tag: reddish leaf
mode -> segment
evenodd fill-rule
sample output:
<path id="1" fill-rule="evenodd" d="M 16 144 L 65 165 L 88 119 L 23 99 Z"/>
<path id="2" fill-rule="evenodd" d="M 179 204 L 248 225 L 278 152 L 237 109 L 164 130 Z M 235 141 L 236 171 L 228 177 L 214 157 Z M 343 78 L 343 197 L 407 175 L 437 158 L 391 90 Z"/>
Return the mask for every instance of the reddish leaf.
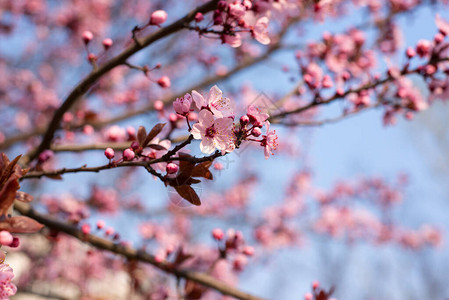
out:
<path id="1" fill-rule="evenodd" d="M 31 202 L 33 200 L 33 196 L 32 196 L 27 193 L 21 191 L 17 191 L 16 194 L 16 200 L 24 202 Z"/>
<path id="2" fill-rule="evenodd" d="M 150 144 L 147 146 L 155 150 L 167 150 L 166 148 L 160 145 L 156 144 Z"/>
<path id="3" fill-rule="evenodd" d="M 28 217 L 24 216 L 16 216 L 7 219 L 1 222 L 0 223 L 0 230 L 5 230 L 14 233 L 33 233 L 38 231 L 44 227 L 43 225 L 32 219 Z"/>
<path id="4" fill-rule="evenodd" d="M 179 170 L 178 175 L 175 179 L 171 180 L 171 185 L 174 186 L 178 186 L 182 185 L 189 184 L 189 182 L 192 178 L 191 174 L 192 174 L 195 164 L 192 162 L 185 160 L 180 160 L 179 165 Z M 191 157 L 190 155 L 183 153 L 178 153 L 178 156 L 188 158 L 186 157 Z"/>
<path id="5" fill-rule="evenodd" d="M 173 263 L 176 267 L 177 266 L 188 260 L 193 257 L 193 255 L 183 251 L 185 250 L 181 247 L 180 247 L 176 253 L 176 255 L 175 259 Z"/>
<path id="6" fill-rule="evenodd" d="M 144 145 L 147 135 L 147 133 L 145 127 L 141 126 L 140 125 L 137 134 L 137 139 L 139 144 L 142 148 L 146 146 Z"/>
<path id="7" fill-rule="evenodd" d="M 210 161 L 206 161 L 195 166 L 193 169 L 191 176 L 194 177 L 203 177 L 210 180 L 214 179 L 212 174 L 209 170 L 209 168 L 212 164 L 212 162 Z"/>
<path id="8" fill-rule="evenodd" d="M 148 134 L 142 146 L 143 148 L 153 139 L 161 132 L 165 125 L 165 123 L 159 123 L 154 126 Z"/>
<path id="9" fill-rule="evenodd" d="M 9 160 L 3 152 L 2 154 L 3 163 L 2 173 L 1 171 L 0 185 L 6 182 L 11 175 L 15 172 L 17 172 L 19 176 L 22 173 L 18 170 L 17 170 L 14 168 L 19 159 L 20 159 L 21 155 L 17 156 L 12 162 L 9 162 Z"/>
<path id="10" fill-rule="evenodd" d="M 182 185 L 180 186 L 176 186 L 174 187 L 180 196 L 188 201 L 194 205 L 199 206 L 201 205 L 200 199 L 196 193 L 193 188 L 192 188 L 188 185 Z"/>
<path id="11" fill-rule="evenodd" d="M 203 294 L 206 290 L 206 288 L 192 281 L 188 280 L 186 280 L 184 290 L 184 296 L 186 299 L 193 300 L 201 299 Z"/>
<path id="12" fill-rule="evenodd" d="M 84 114 L 84 120 L 87 122 L 93 122 L 97 120 L 98 116 L 98 114 L 93 111 L 85 111 Z"/>
<path id="13" fill-rule="evenodd" d="M 17 178 L 17 175 L 12 175 L 6 182 L 2 187 L 0 191 L 0 216 L 5 215 L 7 214 L 9 209 L 13 203 L 15 199 L 16 195 L 16 191 L 20 188 L 19 182 Z"/>

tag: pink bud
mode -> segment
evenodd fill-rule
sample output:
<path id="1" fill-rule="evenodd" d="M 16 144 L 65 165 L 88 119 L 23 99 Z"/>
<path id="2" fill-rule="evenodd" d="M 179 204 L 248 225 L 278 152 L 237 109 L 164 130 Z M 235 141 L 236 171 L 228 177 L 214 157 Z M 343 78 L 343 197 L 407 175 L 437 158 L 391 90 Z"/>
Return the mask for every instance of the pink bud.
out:
<path id="1" fill-rule="evenodd" d="M 414 114 L 412 112 L 409 112 L 405 113 L 405 118 L 408 120 L 412 120 L 414 118 Z"/>
<path id="2" fill-rule="evenodd" d="M 112 227 L 109 227 L 105 232 L 106 235 L 109 236 L 113 234 L 114 234 L 115 231 L 114 230 Z"/>
<path id="3" fill-rule="evenodd" d="M 81 228 L 81 230 L 83 233 L 84 234 L 89 234 L 91 230 L 91 228 L 89 224 L 83 224 Z"/>
<path id="4" fill-rule="evenodd" d="M 188 115 L 188 120 L 191 121 L 197 121 L 198 119 L 198 114 L 194 112 L 190 112 Z"/>
<path id="5" fill-rule="evenodd" d="M 13 237 L 10 232 L 6 231 L 2 230 L 4 231 L 0 231 L 0 244 L 3 245 L 10 246 L 13 241 Z"/>
<path id="6" fill-rule="evenodd" d="M 254 248 L 251 246 L 246 246 L 243 251 L 244 254 L 248 256 L 253 256 L 255 251 L 254 252 Z"/>
<path id="7" fill-rule="evenodd" d="M 248 260 L 246 256 L 241 255 L 237 255 L 234 260 L 233 263 L 233 268 L 238 271 L 242 271 L 247 263 Z"/>
<path id="8" fill-rule="evenodd" d="M 126 161 L 130 161 L 134 159 L 135 155 L 134 151 L 132 149 L 128 148 L 129 149 L 125 149 L 123 153 L 123 159 Z"/>
<path id="9" fill-rule="evenodd" d="M 84 126 L 83 129 L 83 133 L 87 135 L 90 135 L 94 133 L 94 128 L 90 125 L 88 124 Z"/>
<path id="10" fill-rule="evenodd" d="M 172 112 L 169 116 L 169 118 L 170 122 L 174 122 L 173 123 L 177 121 L 178 119 L 177 115 L 173 113 Z"/>
<path id="11" fill-rule="evenodd" d="M 169 77 L 167 76 L 163 76 L 156 82 L 163 88 L 169 88 L 171 86 L 171 82 Z"/>
<path id="12" fill-rule="evenodd" d="M 113 44 L 113 43 L 112 39 L 108 38 L 107 38 L 105 39 L 104 39 L 102 43 L 105 50 L 108 50 Z"/>
<path id="13" fill-rule="evenodd" d="M 136 133 L 136 129 L 134 127 L 130 126 L 128 126 L 127 129 L 127 133 L 129 137 L 134 137 Z"/>
<path id="14" fill-rule="evenodd" d="M 156 10 L 158 11 L 154 11 L 151 15 L 149 23 L 150 25 L 154 25 L 158 26 L 166 21 L 168 15 L 167 14 L 164 10 Z"/>
<path id="15" fill-rule="evenodd" d="M 199 12 L 195 15 L 195 22 L 201 22 L 204 18 L 203 14 Z"/>
<path id="16" fill-rule="evenodd" d="M 329 88 L 333 86 L 333 83 L 331 77 L 329 75 L 325 75 L 322 80 L 322 87 L 325 88 Z"/>
<path id="17" fill-rule="evenodd" d="M 111 148 L 107 148 L 104 153 L 107 158 L 110 159 L 114 158 L 115 154 L 114 150 Z"/>
<path id="18" fill-rule="evenodd" d="M 214 239 L 218 241 L 222 240 L 224 236 L 224 233 L 221 229 L 217 228 L 216 228 L 212 231 L 212 235 Z"/>
<path id="19" fill-rule="evenodd" d="M 106 223 L 102 220 L 99 220 L 96 225 L 97 225 L 97 229 L 99 229 L 99 230 L 103 228 L 104 228 L 105 224 Z"/>
<path id="20" fill-rule="evenodd" d="M 435 66 L 433 65 L 426 65 L 424 71 L 425 69 L 425 73 L 428 75 L 431 75 L 435 73 L 437 70 Z"/>
<path id="21" fill-rule="evenodd" d="M 240 122 L 241 126 L 245 126 L 246 125 L 250 122 L 250 118 L 246 115 L 245 115 L 240 118 Z"/>
<path id="22" fill-rule="evenodd" d="M 406 54 L 409 59 L 415 56 L 416 55 L 416 51 L 411 47 L 408 47 L 406 51 Z"/>
<path id="23" fill-rule="evenodd" d="M 164 103 L 160 100 L 158 100 L 154 102 L 154 109 L 157 111 L 162 111 L 164 108 Z"/>
<path id="24" fill-rule="evenodd" d="M 317 281 L 313 281 L 312 286 L 313 289 L 317 289 L 319 286 L 319 282 Z"/>
<path id="25" fill-rule="evenodd" d="M 444 39 L 444 35 L 440 33 L 437 33 L 434 38 L 435 43 L 437 44 L 441 43 Z"/>
<path id="26" fill-rule="evenodd" d="M 140 146 L 138 142 L 137 141 L 133 141 L 130 147 L 132 150 L 137 151 L 135 150 L 139 149 Z"/>
<path id="27" fill-rule="evenodd" d="M 214 167 L 215 170 L 223 170 L 224 167 L 222 163 L 216 162 L 218 163 L 215 163 L 213 167 Z"/>
<path id="28" fill-rule="evenodd" d="M 173 163 L 169 163 L 168 165 L 167 163 L 166 170 L 168 174 L 173 174 L 177 172 L 179 168 L 177 164 Z"/>
<path id="29" fill-rule="evenodd" d="M 252 129 L 251 134 L 256 137 L 259 137 L 261 134 L 262 133 L 260 128 L 258 127 L 256 127 Z"/>
<path id="30" fill-rule="evenodd" d="M 312 300 L 313 299 L 313 295 L 311 293 L 307 293 L 304 295 L 304 299 L 307 300 Z"/>
<path id="31" fill-rule="evenodd" d="M 16 248 L 20 245 L 20 241 L 18 237 L 13 237 L 13 240 L 12 243 L 8 246 L 12 248 Z"/>
<path id="32" fill-rule="evenodd" d="M 88 60 L 89 62 L 93 62 L 97 60 L 97 58 L 95 54 L 93 53 L 89 53 L 87 59 L 88 57 Z"/>
<path id="33" fill-rule="evenodd" d="M 87 45 L 93 38 L 93 36 L 92 32 L 88 31 L 84 31 L 82 34 L 82 38 L 84 42 Z"/>

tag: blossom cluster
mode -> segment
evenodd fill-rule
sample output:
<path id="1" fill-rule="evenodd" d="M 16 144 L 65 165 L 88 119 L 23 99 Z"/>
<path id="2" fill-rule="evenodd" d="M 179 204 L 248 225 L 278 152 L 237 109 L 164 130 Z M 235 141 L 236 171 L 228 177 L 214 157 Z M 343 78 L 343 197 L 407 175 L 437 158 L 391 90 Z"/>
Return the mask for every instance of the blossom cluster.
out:
<path id="1" fill-rule="evenodd" d="M 235 103 L 230 99 L 223 96 L 223 92 L 217 86 L 213 86 L 206 97 L 193 89 L 192 93 L 176 99 L 172 106 L 177 114 L 186 117 L 188 122 L 188 115 L 195 109 L 191 109 L 193 101 L 199 111 L 198 118 L 198 123 L 194 124 L 190 131 L 194 139 L 201 140 L 200 148 L 203 153 L 210 154 L 217 150 L 221 151 L 223 154 L 232 152 L 241 145 L 242 141 L 251 141 L 258 142 L 264 148 L 265 158 L 268 159 L 270 154 L 277 148 L 277 136 L 275 130 L 270 131 L 270 124 L 268 120 L 269 115 L 263 112 L 254 105 L 249 105 L 247 109 L 247 113 L 240 118 L 238 124 L 234 123 L 235 117 Z M 266 134 L 262 136 L 261 127 L 266 126 Z M 254 139 L 261 136 L 261 139 Z"/>
<path id="2" fill-rule="evenodd" d="M 197 30 L 201 33 L 218 33 L 222 42 L 228 44 L 233 47 L 240 47 L 242 44 L 242 37 L 240 33 L 248 32 L 255 40 L 264 45 L 270 44 L 271 40 L 268 34 L 268 27 L 270 14 L 268 9 L 263 7 L 259 2 L 248 0 L 241 1 L 219 1 L 217 7 L 213 15 L 213 24 L 209 27 L 200 29 L 198 26 Z M 196 23 L 200 22 L 205 18 L 199 13 L 195 18 Z M 216 30 L 215 28 L 219 28 L 221 30 Z"/>

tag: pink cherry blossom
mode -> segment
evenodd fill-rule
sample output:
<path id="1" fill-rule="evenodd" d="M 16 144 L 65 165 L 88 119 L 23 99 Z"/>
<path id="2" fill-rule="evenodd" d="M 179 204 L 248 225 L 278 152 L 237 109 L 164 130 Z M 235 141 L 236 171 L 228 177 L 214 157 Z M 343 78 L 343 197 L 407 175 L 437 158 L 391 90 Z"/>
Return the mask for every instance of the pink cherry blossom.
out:
<path id="1" fill-rule="evenodd" d="M 201 94 L 194 90 L 192 92 L 192 96 L 198 109 L 200 110 L 204 108 L 209 108 L 214 115 L 218 118 L 230 117 L 234 117 L 235 103 L 228 98 L 224 97 L 222 92 L 215 84 L 210 90 L 206 100 Z"/>
<path id="2" fill-rule="evenodd" d="M 9 299 L 9 297 L 13 295 L 17 292 L 17 287 L 10 281 L 12 280 L 14 276 L 12 268 L 9 265 L 2 263 L 0 265 L 0 299 Z"/>
<path id="3" fill-rule="evenodd" d="M 268 119 L 269 115 L 266 113 L 262 112 L 259 108 L 252 104 L 248 106 L 247 111 L 247 116 L 249 117 L 249 121 L 256 126 L 261 127 L 262 127 L 263 123 L 264 122 Z"/>
<path id="4" fill-rule="evenodd" d="M 258 19 L 255 24 L 251 32 L 253 37 L 259 42 L 264 45 L 266 45 L 270 44 L 271 40 L 269 36 L 268 35 L 268 31 L 267 31 L 269 20 L 267 17 L 263 17 L 259 19 Z"/>
<path id="5" fill-rule="evenodd" d="M 230 118 L 221 118 L 215 119 L 212 113 L 207 110 L 201 110 L 199 114 L 199 123 L 193 125 L 191 133 L 195 139 L 201 139 L 200 150 L 206 154 L 212 154 L 216 148 L 221 151 L 232 152 L 235 148 L 235 136 L 233 132 L 233 120 Z"/>
<path id="6" fill-rule="evenodd" d="M 240 47 L 242 43 L 242 40 L 240 34 L 236 33 L 233 35 L 223 35 L 223 42 L 230 45 L 231 47 L 236 48 Z"/>
<path id="7" fill-rule="evenodd" d="M 266 125 L 267 131 L 266 135 L 263 135 L 263 139 L 260 145 L 264 147 L 265 160 L 266 159 L 268 159 L 271 153 L 273 156 L 273 150 L 276 150 L 277 146 L 278 146 L 277 141 L 278 137 L 275 130 L 273 131 L 269 131 L 270 124 L 267 120 Z"/>
<path id="8" fill-rule="evenodd" d="M 174 110 L 180 115 L 186 116 L 190 111 L 190 108 L 193 100 L 191 95 L 187 93 L 183 97 L 177 98 L 173 104 Z"/>
<path id="9" fill-rule="evenodd" d="M 441 18 L 439 14 L 436 14 L 435 21 L 438 28 L 441 33 L 446 36 L 449 35 L 449 22 Z"/>

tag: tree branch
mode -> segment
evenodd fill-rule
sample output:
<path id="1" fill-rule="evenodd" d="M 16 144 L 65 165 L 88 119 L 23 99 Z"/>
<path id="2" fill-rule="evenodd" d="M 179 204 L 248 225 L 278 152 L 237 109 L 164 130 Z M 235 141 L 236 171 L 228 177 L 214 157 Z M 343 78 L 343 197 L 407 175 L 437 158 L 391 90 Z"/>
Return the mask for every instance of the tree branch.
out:
<path id="1" fill-rule="evenodd" d="M 47 215 L 39 213 L 32 209 L 30 205 L 25 203 L 16 201 L 14 207 L 18 212 L 33 219 L 50 228 L 67 234 L 93 246 L 99 249 L 105 250 L 125 257 L 130 260 L 136 260 L 141 262 L 148 263 L 165 272 L 185 279 L 193 281 L 204 286 L 215 290 L 225 295 L 229 295 L 238 299 L 247 300 L 262 300 L 262 298 L 257 297 L 239 290 L 213 278 L 213 277 L 204 273 L 194 271 L 185 269 L 179 269 L 167 263 L 161 262 L 157 262 L 154 256 L 146 252 L 112 242 L 112 241 L 90 234 L 84 234 L 76 227 L 55 219 Z"/>
<path id="2" fill-rule="evenodd" d="M 52 140 L 57 129 L 58 129 L 64 113 L 68 111 L 78 99 L 84 95 L 93 85 L 100 78 L 114 68 L 125 63 L 128 58 L 137 52 L 158 40 L 163 38 L 184 28 L 185 23 L 190 23 L 198 12 L 205 13 L 212 11 L 216 6 L 219 0 L 212 0 L 197 8 L 191 11 L 185 16 L 177 21 L 139 40 L 140 41 L 130 46 L 121 53 L 111 59 L 107 62 L 95 69 L 76 86 L 74 88 L 67 97 L 63 103 L 55 112 L 48 126 L 41 142 L 37 148 L 33 150 L 22 158 L 22 163 L 27 164 L 34 159 L 43 151 L 49 148 Z"/>

